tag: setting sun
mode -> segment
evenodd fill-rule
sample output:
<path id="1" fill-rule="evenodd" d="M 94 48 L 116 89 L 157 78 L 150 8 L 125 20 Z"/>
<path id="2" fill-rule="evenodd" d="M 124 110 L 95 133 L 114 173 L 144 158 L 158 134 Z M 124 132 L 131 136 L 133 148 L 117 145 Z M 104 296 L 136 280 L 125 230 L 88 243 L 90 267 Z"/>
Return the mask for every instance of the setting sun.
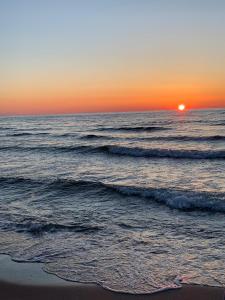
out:
<path id="1" fill-rule="evenodd" d="M 179 104 L 181 105 L 178 105 L 178 110 L 180 111 L 184 111 L 186 108 L 187 107 L 183 104 Z"/>

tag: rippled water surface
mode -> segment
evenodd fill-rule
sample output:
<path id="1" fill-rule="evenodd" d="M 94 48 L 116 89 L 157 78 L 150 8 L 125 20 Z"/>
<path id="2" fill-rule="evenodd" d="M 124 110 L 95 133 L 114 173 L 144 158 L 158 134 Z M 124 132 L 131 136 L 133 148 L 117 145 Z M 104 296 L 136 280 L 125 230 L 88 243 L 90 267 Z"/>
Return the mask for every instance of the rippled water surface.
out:
<path id="1" fill-rule="evenodd" d="M 147 293 L 170 287 L 177 287 L 177 278 L 184 281 L 218 286 L 225 285 L 225 158 L 225 110 L 211 110 L 213 111 L 162 112 L 26 117 L 0 117 L 0 252 L 10 254 L 15 260 L 44 262 L 46 271 L 56 274 L 62 278 L 82 282 L 94 282 L 113 290 L 134 293 Z"/>

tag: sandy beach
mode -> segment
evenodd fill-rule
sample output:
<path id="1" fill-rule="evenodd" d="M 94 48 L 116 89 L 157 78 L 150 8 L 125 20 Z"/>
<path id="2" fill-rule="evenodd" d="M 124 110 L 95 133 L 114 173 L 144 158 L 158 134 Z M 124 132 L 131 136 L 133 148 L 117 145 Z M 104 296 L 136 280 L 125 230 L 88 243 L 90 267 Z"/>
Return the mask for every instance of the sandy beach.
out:
<path id="1" fill-rule="evenodd" d="M 139 300 L 143 300 L 147 299 L 154 300 L 181 300 L 220 300 L 224 299 L 224 290 L 220 288 L 187 285 L 180 288 L 182 289 L 166 291 L 149 295 L 134 295 L 124 294 L 108 291 L 100 287 L 92 285 L 80 285 L 78 284 L 61 286 L 53 285 L 33 285 L 19 284 L 0 281 L 0 289 L 1 299 L 8 300 L 34 300 L 38 299 L 47 300 L 51 299 L 60 300 L 87 300 L 91 299 L 106 300 L 130 300 L 134 299 Z"/>
<path id="2" fill-rule="evenodd" d="M 90 300 L 94 299 L 103 300 L 133 300 L 131 299 L 142 300 L 162 300 L 166 299 L 171 300 L 204 300 L 220 300 L 224 299 L 224 289 L 220 288 L 195 285 L 183 285 L 182 288 L 145 295 L 136 295 L 112 292 L 94 284 L 80 284 L 63 280 L 52 274 L 48 274 L 42 270 L 42 264 L 38 263 L 20 263 L 12 261 L 8 255 L 0 255 L 0 262 L 1 266 L 0 271 L 0 298 L 6 300 L 37 300 L 35 299 L 47 300 L 51 299 L 58 300 Z"/>

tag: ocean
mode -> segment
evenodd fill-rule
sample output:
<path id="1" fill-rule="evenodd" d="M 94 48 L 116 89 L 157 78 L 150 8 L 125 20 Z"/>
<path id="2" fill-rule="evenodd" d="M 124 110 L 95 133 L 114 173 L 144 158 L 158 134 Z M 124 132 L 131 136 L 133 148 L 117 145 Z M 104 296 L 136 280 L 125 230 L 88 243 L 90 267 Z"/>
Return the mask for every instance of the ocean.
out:
<path id="1" fill-rule="evenodd" d="M 0 117 L 0 253 L 9 254 L 15 261 L 43 262 L 45 271 L 65 279 L 85 283 L 96 283 L 110 290 L 132 293 L 149 293 L 164 289 L 179 287 L 180 282 L 192 283 L 225 287 L 225 110 L 191 110 L 186 112 L 168 111 L 159 111 L 139 113 L 87 114 L 77 115 Z"/>

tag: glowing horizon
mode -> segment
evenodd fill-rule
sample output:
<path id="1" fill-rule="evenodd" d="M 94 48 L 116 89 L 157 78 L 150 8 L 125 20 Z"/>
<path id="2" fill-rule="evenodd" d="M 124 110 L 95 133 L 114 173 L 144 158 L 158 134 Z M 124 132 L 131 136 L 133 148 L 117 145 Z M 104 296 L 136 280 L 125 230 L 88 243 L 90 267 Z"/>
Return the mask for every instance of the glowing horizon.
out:
<path id="1" fill-rule="evenodd" d="M 213 1 L 190 0 L 188 4 L 184 1 L 172 0 L 169 4 L 162 0 L 154 2 L 143 0 L 106 1 L 100 0 L 66 1 L 41 0 L 37 2 L 25 0 L 18 1 L 12 0 L 3 0 L 0 4 L 1 33 L 0 76 L 0 115 L 21 114 L 40 114 L 131 111 L 167 109 L 176 109 L 181 100 L 191 109 L 208 108 L 225 108 L 225 44 L 224 40 L 225 30 L 225 3 L 220 0 Z"/>

